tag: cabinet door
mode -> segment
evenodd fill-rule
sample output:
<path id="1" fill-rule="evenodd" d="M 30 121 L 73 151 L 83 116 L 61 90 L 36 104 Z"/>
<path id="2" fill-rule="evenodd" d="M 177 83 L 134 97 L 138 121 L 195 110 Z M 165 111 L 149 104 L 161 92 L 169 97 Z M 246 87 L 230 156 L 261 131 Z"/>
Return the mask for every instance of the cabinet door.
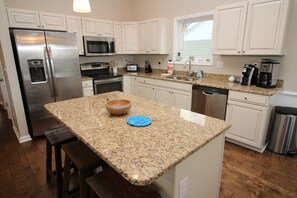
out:
<path id="1" fill-rule="evenodd" d="M 156 87 L 156 101 L 172 106 L 173 105 L 172 98 L 172 90 L 170 89 L 168 89 L 160 87 Z"/>
<path id="2" fill-rule="evenodd" d="M 116 48 L 116 52 L 117 54 L 121 54 L 123 53 L 122 36 L 122 24 L 119 22 L 113 22 L 114 32 L 115 44 Z"/>
<path id="3" fill-rule="evenodd" d="M 226 121 L 231 123 L 232 125 L 228 131 L 226 137 L 241 143 L 255 147 L 260 147 L 260 143 L 261 143 L 260 139 L 262 135 L 264 128 L 266 119 L 264 119 L 266 115 L 265 114 L 267 107 L 263 107 L 255 105 L 251 105 L 243 103 L 228 101 Z"/>
<path id="4" fill-rule="evenodd" d="M 44 12 L 40 12 L 39 14 L 40 18 L 41 27 L 45 29 L 52 30 L 56 30 L 67 31 L 66 20 L 65 15 L 56 14 Z"/>
<path id="5" fill-rule="evenodd" d="M 79 50 L 79 54 L 81 55 L 84 54 L 83 42 L 82 37 L 82 32 L 81 19 L 80 17 L 72 16 L 67 16 L 67 32 L 76 33 L 77 45 Z"/>
<path id="6" fill-rule="evenodd" d="M 126 93 L 131 94 L 131 80 L 130 76 L 124 76 L 123 79 L 123 92 Z"/>
<path id="7" fill-rule="evenodd" d="M 40 26 L 40 24 L 39 15 L 37 11 L 26 10 L 10 8 L 7 8 L 8 16 L 9 23 L 10 27 L 30 28 L 39 28 Z"/>
<path id="8" fill-rule="evenodd" d="M 130 87 L 131 91 L 131 94 L 137 96 L 138 94 L 138 81 L 137 77 L 130 77 L 130 81 L 131 85 Z"/>
<path id="9" fill-rule="evenodd" d="M 98 26 L 97 19 L 91 18 L 82 18 L 82 24 L 83 36 L 98 36 Z"/>
<path id="10" fill-rule="evenodd" d="M 126 54 L 136 54 L 137 52 L 137 24 L 133 22 L 124 22 L 122 23 L 122 27 L 123 45 L 123 53 Z"/>
<path id="11" fill-rule="evenodd" d="M 191 93 L 179 91 L 173 90 L 172 92 L 172 96 L 173 100 L 172 98 L 173 103 L 172 105 L 178 108 L 187 109 L 187 110 L 191 110 L 191 97 L 192 99 Z"/>
<path id="12" fill-rule="evenodd" d="M 152 54 L 159 54 L 161 50 L 161 44 L 163 44 L 160 38 L 161 38 L 161 32 L 160 27 L 161 29 L 161 24 L 160 20 L 152 20 L 154 21 L 150 21 L 149 26 L 149 52 Z"/>
<path id="13" fill-rule="evenodd" d="M 138 83 L 138 96 L 141 97 L 152 100 L 155 100 L 155 90 L 154 86 L 148 85 L 142 83 Z"/>
<path id="14" fill-rule="evenodd" d="M 249 3 L 247 18 L 245 39 L 244 42 L 244 50 L 245 54 L 262 54 L 281 55 L 281 50 L 282 42 L 285 30 L 286 22 L 286 15 L 288 12 L 288 1 L 284 0 L 250 0 Z"/>
<path id="15" fill-rule="evenodd" d="M 139 22 L 137 26 L 138 34 L 138 53 L 144 54 L 149 53 L 150 53 L 149 46 L 150 38 L 150 34 L 149 29 L 150 31 L 149 25 L 150 24 L 146 21 L 142 22 Z"/>
<path id="16" fill-rule="evenodd" d="M 113 37 L 114 33 L 113 32 L 113 23 L 112 21 L 104 20 L 100 20 L 102 19 L 98 20 L 98 28 L 99 28 L 98 30 L 99 36 L 106 37 Z"/>
<path id="17" fill-rule="evenodd" d="M 240 55 L 242 52 L 242 48 L 244 35 L 246 15 L 247 9 L 247 2 L 240 3 L 224 6 L 218 7 L 216 8 L 215 17 L 215 28 L 213 52 L 215 54 L 227 54 Z"/>

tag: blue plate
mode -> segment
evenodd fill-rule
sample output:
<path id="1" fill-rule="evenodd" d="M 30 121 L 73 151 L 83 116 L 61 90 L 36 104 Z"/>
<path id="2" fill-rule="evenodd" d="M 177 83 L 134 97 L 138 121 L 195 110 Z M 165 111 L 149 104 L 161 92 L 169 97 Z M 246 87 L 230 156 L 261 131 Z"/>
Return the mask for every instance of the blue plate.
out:
<path id="1" fill-rule="evenodd" d="M 135 116 L 131 116 L 127 117 L 126 121 L 129 125 L 133 126 L 142 127 L 150 125 L 152 121 L 152 119 L 146 116 L 140 115 L 133 115 Z"/>

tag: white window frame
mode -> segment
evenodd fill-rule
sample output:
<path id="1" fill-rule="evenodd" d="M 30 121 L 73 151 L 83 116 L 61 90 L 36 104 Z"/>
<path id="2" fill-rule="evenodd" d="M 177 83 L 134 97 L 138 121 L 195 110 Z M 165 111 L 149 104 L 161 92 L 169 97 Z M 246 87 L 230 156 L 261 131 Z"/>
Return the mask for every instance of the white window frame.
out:
<path id="1" fill-rule="evenodd" d="M 188 15 L 176 17 L 174 19 L 174 26 L 173 53 L 173 60 L 174 64 L 185 64 L 186 59 L 182 59 L 181 61 L 177 61 L 176 59 L 177 57 L 177 53 L 181 51 L 182 47 L 182 40 L 181 42 L 182 36 L 179 34 L 181 34 L 182 22 L 186 20 L 190 20 L 195 18 L 212 17 L 214 21 L 214 10 L 212 10 L 210 11 L 197 13 L 195 14 Z M 211 66 L 212 66 L 214 61 L 212 55 L 210 62 L 206 62 L 204 61 L 202 62 L 197 60 L 191 61 L 192 65 Z M 214 25 L 215 23 L 213 22 L 212 41 L 213 43 L 214 33 Z M 213 44 L 210 45 L 213 47 Z"/>

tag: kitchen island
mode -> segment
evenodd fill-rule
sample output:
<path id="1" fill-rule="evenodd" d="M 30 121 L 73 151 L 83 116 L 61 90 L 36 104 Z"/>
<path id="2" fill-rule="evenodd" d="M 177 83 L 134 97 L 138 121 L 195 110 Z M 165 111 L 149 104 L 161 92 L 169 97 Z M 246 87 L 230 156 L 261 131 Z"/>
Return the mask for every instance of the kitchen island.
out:
<path id="1" fill-rule="evenodd" d="M 227 122 L 185 110 L 173 107 L 120 92 L 111 92 L 109 93 L 53 103 L 45 105 L 45 108 L 55 116 L 59 121 L 63 123 L 79 138 L 128 181 L 136 185 L 146 185 L 151 184 L 161 193 L 162 197 L 218 197 L 223 156 L 224 146 L 224 132 L 231 126 Z M 132 103 L 132 107 L 128 114 L 121 116 L 113 116 L 108 113 L 105 107 L 106 102 L 114 99 L 129 99 Z M 144 115 L 152 118 L 152 123 L 146 127 L 132 127 L 126 123 L 126 118 L 131 115 Z"/>

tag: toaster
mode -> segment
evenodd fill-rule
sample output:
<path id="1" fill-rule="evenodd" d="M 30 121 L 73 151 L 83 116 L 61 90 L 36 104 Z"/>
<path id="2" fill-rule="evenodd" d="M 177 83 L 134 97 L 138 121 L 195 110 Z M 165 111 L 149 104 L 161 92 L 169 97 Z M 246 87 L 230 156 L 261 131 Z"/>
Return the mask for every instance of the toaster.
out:
<path id="1" fill-rule="evenodd" d="M 135 72 L 139 71 L 139 67 L 138 64 L 127 64 L 126 67 L 126 71 L 129 72 Z"/>

